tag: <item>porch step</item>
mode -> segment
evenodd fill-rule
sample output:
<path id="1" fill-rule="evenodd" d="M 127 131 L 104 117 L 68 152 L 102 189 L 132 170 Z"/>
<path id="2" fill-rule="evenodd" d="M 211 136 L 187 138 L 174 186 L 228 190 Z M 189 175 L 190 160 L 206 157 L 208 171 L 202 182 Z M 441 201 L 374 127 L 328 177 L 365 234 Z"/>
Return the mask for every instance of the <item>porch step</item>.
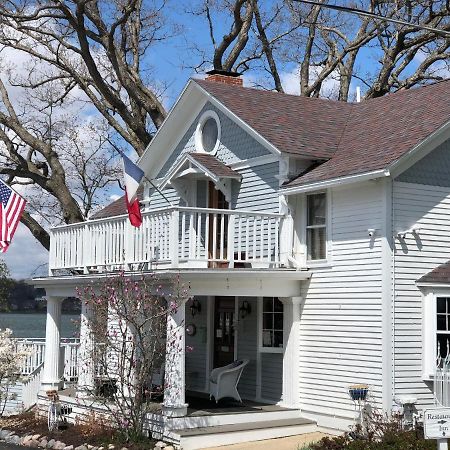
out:
<path id="1" fill-rule="evenodd" d="M 182 450 L 193 450 L 222 445 L 227 445 L 235 443 L 255 441 L 309 433 L 317 431 L 317 424 L 311 420 L 300 418 L 295 419 L 282 419 L 266 421 L 252 422 L 216 426 L 200 427 L 193 429 L 185 429 L 171 430 L 171 435 L 180 443 Z"/>

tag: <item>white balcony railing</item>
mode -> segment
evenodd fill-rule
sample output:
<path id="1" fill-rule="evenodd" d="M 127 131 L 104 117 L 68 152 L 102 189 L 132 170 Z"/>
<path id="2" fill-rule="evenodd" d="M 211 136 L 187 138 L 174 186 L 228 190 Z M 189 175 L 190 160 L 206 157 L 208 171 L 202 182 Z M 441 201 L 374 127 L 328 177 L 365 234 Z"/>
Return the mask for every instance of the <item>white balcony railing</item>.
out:
<path id="1" fill-rule="evenodd" d="M 280 247 L 282 227 L 286 224 L 287 219 L 280 214 L 230 210 L 184 207 L 174 207 L 143 214 L 143 224 L 137 229 L 130 225 L 126 216 L 88 221 L 83 223 L 56 227 L 51 230 L 50 275 L 61 269 L 77 270 L 85 273 L 115 270 L 147 269 L 154 265 L 173 268 L 184 267 L 279 267 L 283 262 Z M 291 244 L 284 240 L 285 247 Z"/>

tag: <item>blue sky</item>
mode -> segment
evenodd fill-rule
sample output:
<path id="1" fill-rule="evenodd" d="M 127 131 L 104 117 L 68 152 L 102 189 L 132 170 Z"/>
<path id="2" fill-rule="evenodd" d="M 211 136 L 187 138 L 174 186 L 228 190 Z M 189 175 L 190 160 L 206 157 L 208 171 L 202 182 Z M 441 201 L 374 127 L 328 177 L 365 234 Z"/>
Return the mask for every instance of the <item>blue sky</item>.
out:
<path id="1" fill-rule="evenodd" d="M 186 4 L 190 6 L 194 2 L 172 2 L 171 6 L 170 17 L 181 25 L 181 31 L 177 36 L 154 47 L 149 53 L 145 63 L 151 65 L 154 80 L 164 80 L 167 86 L 163 96 L 163 100 L 166 108 L 170 108 L 189 78 L 196 75 L 192 68 L 200 62 L 198 53 L 191 51 L 187 48 L 187 42 L 194 40 L 200 48 L 212 49 L 207 29 L 206 21 L 202 18 L 185 12 Z M 47 262 L 48 254 L 34 239 L 32 235 L 24 225 L 19 224 L 14 240 L 4 258 L 14 278 L 27 278 L 37 274 L 45 275 L 47 269 L 43 266 Z M 294 64 L 286 64 L 281 70 L 281 76 L 283 84 L 287 92 L 295 94 L 298 90 L 298 78 L 296 73 L 297 69 Z M 362 51 L 357 65 L 364 70 L 369 70 L 373 68 L 378 55 L 374 48 Z M 221 28 L 217 30 L 217 36 L 222 36 L 227 29 L 227 16 L 229 23 L 230 18 L 226 14 L 221 16 Z M 254 73 L 249 73 L 244 79 L 248 86 L 252 76 L 259 76 Z M 116 196 L 122 193 L 117 189 L 110 193 Z M 360 89 L 364 90 L 362 84 Z M 354 82 L 353 89 L 356 85 Z"/>

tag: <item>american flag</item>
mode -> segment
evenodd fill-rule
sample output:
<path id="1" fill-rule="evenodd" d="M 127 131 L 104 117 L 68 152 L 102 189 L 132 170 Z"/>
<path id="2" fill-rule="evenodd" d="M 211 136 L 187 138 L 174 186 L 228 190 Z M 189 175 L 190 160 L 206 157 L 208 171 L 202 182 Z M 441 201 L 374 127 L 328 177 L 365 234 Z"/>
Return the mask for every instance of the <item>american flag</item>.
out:
<path id="1" fill-rule="evenodd" d="M 0 181 L 0 252 L 6 252 L 10 244 L 15 231 L 19 222 L 26 203 L 25 199 L 24 199 L 4 183 Z"/>

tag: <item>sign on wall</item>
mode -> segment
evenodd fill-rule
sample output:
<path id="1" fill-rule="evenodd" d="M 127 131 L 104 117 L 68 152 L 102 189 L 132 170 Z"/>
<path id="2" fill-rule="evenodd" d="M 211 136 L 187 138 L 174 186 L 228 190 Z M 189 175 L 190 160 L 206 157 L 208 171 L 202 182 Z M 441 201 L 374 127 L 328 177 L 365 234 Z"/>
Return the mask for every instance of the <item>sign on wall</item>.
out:
<path id="1" fill-rule="evenodd" d="M 450 437 L 450 408 L 435 408 L 431 409 L 424 410 L 424 434 L 426 439 L 444 439 Z"/>

